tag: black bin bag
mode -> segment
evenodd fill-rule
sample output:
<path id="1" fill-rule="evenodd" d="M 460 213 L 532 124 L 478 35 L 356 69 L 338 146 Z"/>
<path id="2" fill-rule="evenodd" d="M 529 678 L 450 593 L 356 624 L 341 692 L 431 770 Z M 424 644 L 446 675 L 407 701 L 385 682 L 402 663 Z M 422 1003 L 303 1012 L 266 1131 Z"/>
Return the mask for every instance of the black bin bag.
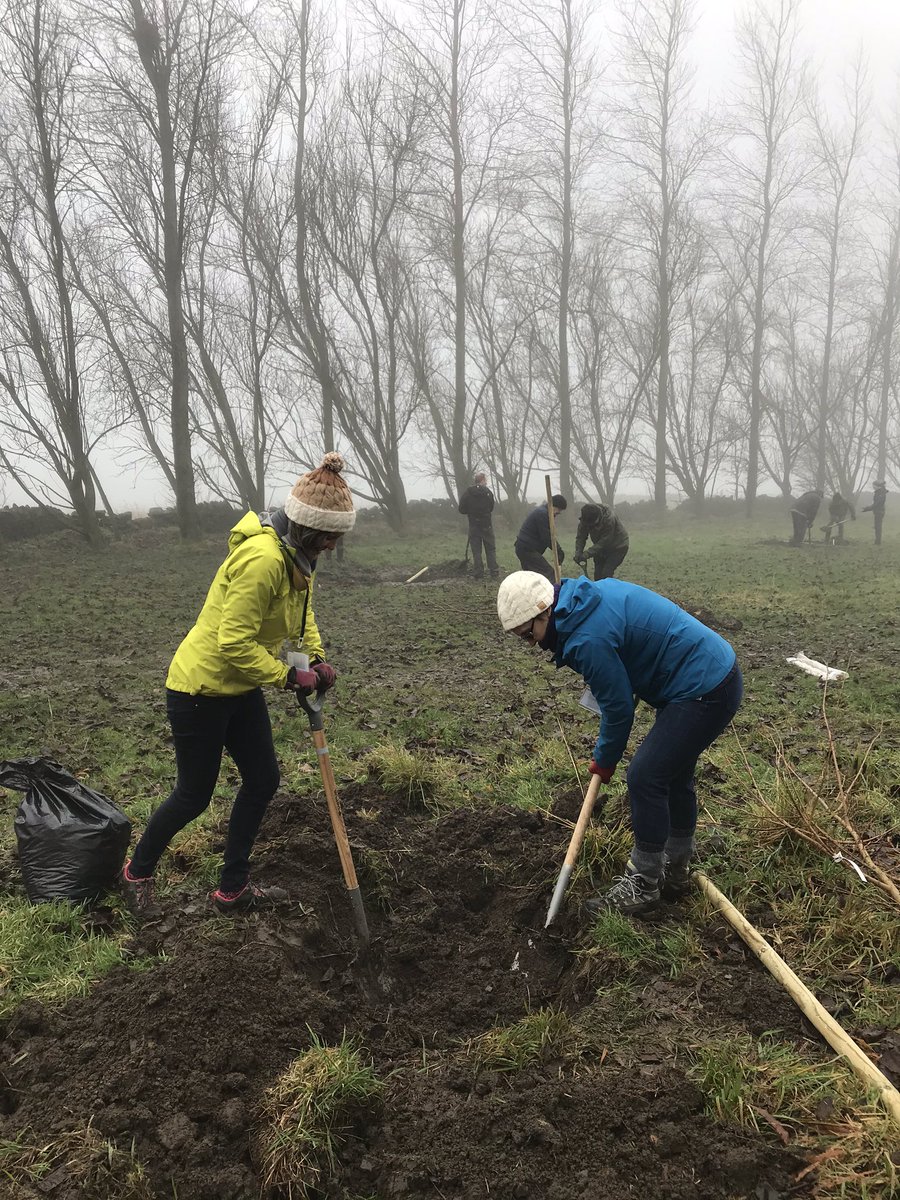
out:
<path id="1" fill-rule="evenodd" d="M 108 798 L 82 784 L 59 764 L 48 758 L 40 757 L 0 762 L 0 786 L 25 792 L 14 821 L 21 869 L 28 899 L 33 903 L 63 899 L 74 901 L 93 901 L 114 885 L 123 864 L 131 833 L 131 823 L 125 814 Z"/>

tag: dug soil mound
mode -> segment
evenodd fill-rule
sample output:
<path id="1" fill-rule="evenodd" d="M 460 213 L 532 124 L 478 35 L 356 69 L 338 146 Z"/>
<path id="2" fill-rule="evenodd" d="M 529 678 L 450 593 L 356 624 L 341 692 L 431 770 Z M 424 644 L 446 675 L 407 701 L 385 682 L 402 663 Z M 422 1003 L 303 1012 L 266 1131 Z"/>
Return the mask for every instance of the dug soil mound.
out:
<path id="1" fill-rule="evenodd" d="M 542 932 L 546 903 L 568 839 L 568 827 L 556 819 L 511 809 L 457 810 L 439 817 L 359 785 L 345 793 L 345 808 L 374 940 L 367 960 L 357 957 L 349 911 L 322 798 L 281 797 L 271 808 L 259 850 L 259 880 L 287 887 L 299 901 L 273 913 L 233 919 L 214 916 L 197 892 L 170 897 L 165 919 L 139 931 L 134 954 L 161 956 L 144 970 L 117 969 L 84 997 L 55 1010 L 24 1003 L 7 1023 L 0 1044 L 0 1137 L 50 1144 L 70 1130 L 91 1127 L 143 1163 L 154 1196 L 187 1200 L 257 1200 L 262 1181 L 252 1150 L 262 1092 L 315 1035 L 330 1043 L 352 1034 L 386 1085 L 379 1104 L 357 1114 L 314 1196 L 413 1200 L 488 1197 L 500 1200 L 618 1200 L 629 1197 L 705 1200 L 797 1194 L 790 1178 L 803 1164 L 774 1140 L 717 1123 L 705 1115 L 702 1095 L 675 1062 L 682 1017 L 725 1010 L 725 1020 L 752 1032 L 779 1027 L 799 1031 L 796 1013 L 768 977 L 716 930 L 707 957 L 692 973 L 672 981 L 636 968 L 625 1003 L 572 951 L 580 935 L 574 896 L 559 932 Z M 543 1054 L 516 1071 L 487 1063 L 472 1051 L 472 1038 L 550 1004 L 566 1014 L 582 1040 L 571 1054 Z M 15 1183 L 6 1195 L 70 1200 L 86 1195 L 62 1162 L 39 1184 Z"/>

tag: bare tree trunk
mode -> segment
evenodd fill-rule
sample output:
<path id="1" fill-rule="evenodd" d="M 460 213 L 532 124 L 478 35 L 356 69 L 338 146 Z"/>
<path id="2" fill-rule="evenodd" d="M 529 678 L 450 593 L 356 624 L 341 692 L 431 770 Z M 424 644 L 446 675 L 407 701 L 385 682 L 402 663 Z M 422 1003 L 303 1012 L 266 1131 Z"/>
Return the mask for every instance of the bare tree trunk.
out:
<path id="1" fill-rule="evenodd" d="M 171 69 L 169 29 L 165 29 L 165 38 L 147 14 L 142 0 L 130 0 L 134 21 L 134 38 L 142 66 L 154 92 L 156 112 L 156 140 L 159 149 L 162 191 L 163 261 L 172 378 L 171 425 L 175 494 L 180 534 L 185 539 L 197 538 L 200 532 L 197 516 L 189 405 L 190 375 L 183 306 L 182 281 L 184 266 L 184 247 L 176 172 L 176 148 L 170 103 Z"/>

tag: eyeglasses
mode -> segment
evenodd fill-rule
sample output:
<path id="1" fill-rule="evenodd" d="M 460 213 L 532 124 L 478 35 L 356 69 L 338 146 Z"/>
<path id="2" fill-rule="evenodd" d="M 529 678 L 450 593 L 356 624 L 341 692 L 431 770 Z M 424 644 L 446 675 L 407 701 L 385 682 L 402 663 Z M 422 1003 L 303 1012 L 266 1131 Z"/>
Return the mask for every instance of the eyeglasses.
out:
<path id="1" fill-rule="evenodd" d="M 516 632 L 519 637 L 526 640 L 534 640 L 534 624 L 538 617 L 534 617 L 529 623 L 525 630 L 517 630 Z"/>

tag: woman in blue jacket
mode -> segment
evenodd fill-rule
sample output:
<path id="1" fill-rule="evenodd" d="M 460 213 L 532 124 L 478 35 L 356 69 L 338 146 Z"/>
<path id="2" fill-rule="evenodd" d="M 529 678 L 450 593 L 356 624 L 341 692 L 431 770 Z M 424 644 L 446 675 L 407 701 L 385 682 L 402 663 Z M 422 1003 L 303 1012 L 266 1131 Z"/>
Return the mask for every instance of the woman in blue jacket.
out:
<path id="1" fill-rule="evenodd" d="M 557 667 L 568 666 L 583 676 L 603 715 L 589 770 L 608 784 L 623 754 L 633 724 L 636 699 L 657 709 L 655 722 L 632 758 L 626 774 L 635 844 L 624 873 L 605 895 L 587 902 L 592 915 L 611 908 L 628 915 L 643 915 L 658 906 L 661 896 L 677 900 L 687 893 L 697 814 L 694 774 L 698 758 L 727 727 L 740 706 L 744 688 L 732 646 L 668 599 L 640 586 L 613 578 L 592 582 L 586 578 L 566 579 L 557 587 L 537 573 L 524 571 L 508 575 L 498 590 L 498 612 L 503 628 L 552 653 Z"/>

